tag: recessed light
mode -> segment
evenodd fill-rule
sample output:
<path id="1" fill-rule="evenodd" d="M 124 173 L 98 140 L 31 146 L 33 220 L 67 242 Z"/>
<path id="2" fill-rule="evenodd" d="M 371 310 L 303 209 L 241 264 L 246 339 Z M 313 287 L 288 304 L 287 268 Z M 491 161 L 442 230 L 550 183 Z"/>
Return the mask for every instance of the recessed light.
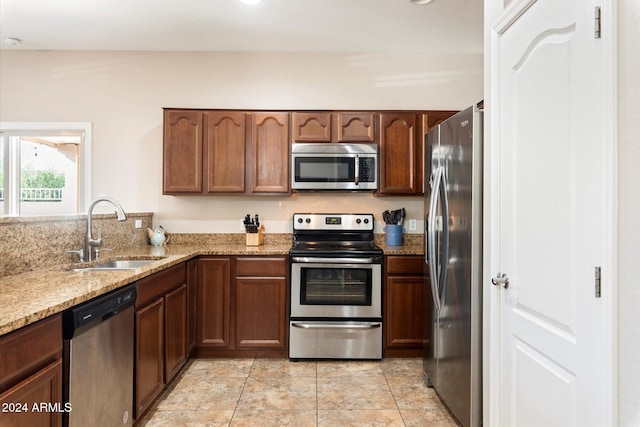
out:
<path id="1" fill-rule="evenodd" d="M 434 1 L 435 0 L 410 0 L 411 2 L 412 3 L 418 5 L 423 5 L 428 4 Z"/>
<path id="2" fill-rule="evenodd" d="M 6 44 L 12 46 L 20 46 L 22 42 L 20 39 L 12 37 L 6 37 L 4 41 L 5 43 Z"/>

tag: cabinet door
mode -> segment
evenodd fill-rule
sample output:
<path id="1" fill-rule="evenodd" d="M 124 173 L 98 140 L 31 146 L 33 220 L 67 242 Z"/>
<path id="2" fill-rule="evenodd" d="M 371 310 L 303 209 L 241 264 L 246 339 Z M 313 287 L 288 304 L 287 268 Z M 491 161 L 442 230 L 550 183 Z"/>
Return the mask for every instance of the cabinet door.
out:
<path id="1" fill-rule="evenodd" d="M 198 340 L 198 346 L 221 348 L 228 348 L 230 344 L 230 262 L 230 258 L 200 258 L 198 262 L 198 293 L 197 304 L 198 322 L 197 326 Z"/>
<path id="2" fill-rule="evenodd" d="M 423 339 L 423 305 L 422 301 L 424 281 L 423 276 L 388 276 L 385 285 L 386 302 L 385 307 L 386 312 L 385 319 L 385 348 L 421 348 Z"/>
<path id="3" fill-rule="evenodd" d="M 338 142 L 362 142 L 371 143 L 375 142 L 374 113 L 335 113 L 334 116 L 337 122 L 335 127 L 337 132 L 337 135 L 335 139 Z"/>
<path id="4" fill-rule="evenodd" d="M 418 194 L 421 190 L 422 174 L 421 161 L 417 147 L 416 136 L 416 115 L 411 113 L 382 113 L 380 117 L 380 171 L 379 194 Z"/>
<path id="5" fill-rule="evenodd" d="M 45 409 L 41 411 L 33 411 L 33 406 L 51 403 L 55 405 L 62 405 L 62 361 L 60 358 L 6 391 L 0 394 L 0 404 L 2 412 L 0 416 L 0 426 L 62 426 L 62 412 Z M 59 408 L 64 411 L 64 406 Z"/>
<path id="6" fill-rule="evenodd" d="M 292 124 L 292 140 L 295 142 L 331 142 L 331 120 L 332 114 L 328 112 L 309 112 L 307 113 L 293 112 L 291 116 Z"/>
<path id="7" fill-rule="evenodd" d="M 140 416 L 154 399 L 162 390 L 164 386 L 164 298 L 159 298 L 148 306 L 136 311 L 135 317 L 136 335 L 135 368 L 135 406 L 136 418 Z"/>
<path id="8" fill-rule="evenodd" d="M 249 163 L 250 187 L 250 193 L 289 193 L 290 189 L 289 180 L 289 113 L 252 113 L 250 142 L 247 156 Z"/>
<path id="9" fill-rule="evenodd" d="M 257 348 L 286 349 L 286 325 L 287 321 L 286 296 L 286 279 L 282 277 L 238 277 L 235 282 L 236 288 L 236 348 Z"/>
<path id="10" fill-rule="evenodd" d="M 196 328 L 197 326 L 197 260 L 193 259 L 186 263 L 187 304 L 187 354 L 190 355 L 196 346 L 197 340 Z"/>
<path id="11" fill-rule="evenodd" d="M 421 160 L 432 158 L 432 153 L 429 151 L 424 155 L 424 150 L 430 150 L 431 146 L 425 146 L 425 136 L 430 130 L 448 118 L 454 115 L 458 111 L 430 111 L 423 113 L 421 117 L 422 127 L 420 134 L 420 141 L 418 145 Z M 424 170 L 423 177 L 431 177 L 431 162 L 427 161 L 423 167 Z M 424 192 L 424 185 L 428 185 L 428 183 L 423 182 L 422 192 Z"/>
<path id="12" fill-rule="evenodd" d="M 203 189 L 203 179 L 202 112 L 195 110 L 164 110 L 164 133 L 163 150 L 164 154 L 163 165 L 164 194 L 179 193 L 201 193 Z"/>
<path id="13" fill-rule="evenodd" d="M 246 116 L 244 112 L 208 111 L 204 115 L 205 128 L 204 133 L 204 148 L 206 192 L 211 193 L 241 193 L 245 191 L 245 164 Z"/>
<path id="14" fill-rule="evenodd" d="M 169 383 L 171 380 L 187 360 L 187 284 L 183 285 L 165 295 L 165 383 Z"/>

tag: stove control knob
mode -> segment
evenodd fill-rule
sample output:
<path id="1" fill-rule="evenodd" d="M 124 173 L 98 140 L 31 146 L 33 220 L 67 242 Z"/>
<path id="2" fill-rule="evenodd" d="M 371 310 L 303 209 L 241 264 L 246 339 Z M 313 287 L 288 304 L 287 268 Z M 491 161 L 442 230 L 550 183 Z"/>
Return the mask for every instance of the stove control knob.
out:
<path id="1" fill-rule="evenodd" d="M 303 221 L 303 219 L 302 218 L 298 218 L 297 222 L 301 224 Z"/>
<path id="2" fill-rule="evenodd" d="M 369 219 L 367 218 L 365 218 L 364 221 L 365 224 L 368 224 L 369 223 Z"/>
<path id="3" fill-rule="evenodd" d="M 357 224 L 359 224 L 363 221 L 359 218 L 357 218 L 356 221 Z"/>
<path id="4" fill-rule="evenodd" d="M 311 222 L 311 219 L 310 218 L 306 218 L 305 222 L 308 224 L 312 223 Z"/>

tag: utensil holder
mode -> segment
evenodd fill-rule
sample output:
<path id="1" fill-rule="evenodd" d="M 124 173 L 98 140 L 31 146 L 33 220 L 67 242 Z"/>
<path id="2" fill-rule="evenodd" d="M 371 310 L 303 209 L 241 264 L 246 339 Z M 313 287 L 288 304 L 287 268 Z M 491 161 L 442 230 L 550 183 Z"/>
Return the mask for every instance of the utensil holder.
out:
<path id="1" fill-rule="evenodd" d="M 246 246 L 259 246 L 264 244 L 264 238 L 262 228 L 259 228 L 257 233 L 246 233 Z"/>
<path id="2" fill-rule="evenodd" d="M 387 225 L 383 228 L 386 233 L 386 244 L 390 246 L 401 246 L 403 243 L 403 225 Z"/>

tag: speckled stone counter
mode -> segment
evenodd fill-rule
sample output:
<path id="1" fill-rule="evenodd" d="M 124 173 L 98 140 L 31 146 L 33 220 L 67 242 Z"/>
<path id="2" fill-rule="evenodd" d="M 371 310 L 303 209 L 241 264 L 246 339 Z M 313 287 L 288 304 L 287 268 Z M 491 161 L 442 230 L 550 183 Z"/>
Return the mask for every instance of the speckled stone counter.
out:
<path id="1" fill-rule="evenodd" d="M 73 271 L 77 264 L 72 264 L 50 267 L 10 276 L 0 277 L 0 335 L 2 335 L 52 315 L 174 265 L 198 256 L 215 255 L 287 255 L 291 245 L 290 241 L 276 242 L 255 247 L 247 246 L 229 241 L 223 241 L 219 243 L 199 244 L 178 244 L 159 247 L 141 246 L 112 252 L 96 263 L 117 259 L 155 259 L 156 261 L 134 270 L 110 271 Z"/>
<path id="2" fill-rule="evenodd" d="M 76 271 L 72 269 L 79 264 L 57 265 L 13 275 L 0 277 L 0 336 L 130 283 L 174 265 L 198 256 L 287 255 L 291 246 L 291 235 L 265 235 L 265 245 L 257 246 L 246 246 L 243 242 L 244 234 L 220 234 L 182 235 L 174 234 L 169 245 L 158 247 L 146 245 L 112 251 L 97 263 L 118 259 L 155 259 L 155 261 L 135 270 L 111 271 Z M 406 235 L 402 246 L 386 246 L 383 235 L 376 235 L 376 242 L 384 251 L 385 255 L 424 255 L 424 247 L 421 235 Z"/>
<path id="3" fill-rule="evenodd" d="M 388 246 L 385 242 L 385 234 L 380 234 L 375 236 L 375 242 L 379 247 L 383 249 L 385 255 L 424 255 L 424 239 L 422 234 L 405 234 L 403 237 L 403 244 L 398 246 Z"/>

